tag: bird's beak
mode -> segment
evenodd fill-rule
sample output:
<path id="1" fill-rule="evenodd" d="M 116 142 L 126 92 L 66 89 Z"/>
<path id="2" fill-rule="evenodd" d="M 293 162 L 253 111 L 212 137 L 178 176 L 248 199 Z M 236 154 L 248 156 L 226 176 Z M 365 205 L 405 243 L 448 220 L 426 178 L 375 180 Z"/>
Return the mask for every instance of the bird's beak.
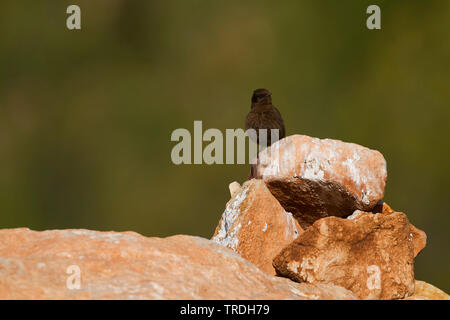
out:
<path id="1" fill-rule="evenodd" d="M 271 96 L 272 94 L 273 93 L 269 92 L 268 91 L 267 96 Z"/>

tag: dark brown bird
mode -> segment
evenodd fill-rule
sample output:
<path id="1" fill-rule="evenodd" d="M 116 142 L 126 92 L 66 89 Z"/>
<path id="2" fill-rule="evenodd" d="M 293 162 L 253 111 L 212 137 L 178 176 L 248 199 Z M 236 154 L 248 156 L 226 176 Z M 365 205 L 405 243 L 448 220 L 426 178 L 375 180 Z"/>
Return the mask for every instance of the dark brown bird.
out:
<path id="1" fill-rule="evenodd" d="M 256 89 L 253 93 L 251 101 L 251 109 L 246 118 L 245 125 L 246 130 L 251 129 L 255 129 L 258 135 L 257 138 L 256 143 L 268 146 L 277 141 L 275 136 L 272 142 L 271 129 L 279 129 L 279 135 L 278 139 L 281 139 L 285 137 L 285 128 L 283 119 L 278 109 L 272 105 L 271 92 L 265 89 Z M 267 142 L 260 139 L 264 137 L 259 135 L 259 129 L 267 129 Z"/>
<path id="2" fill-rule="evenodd" d="M 251 109 L 246 118 L 245 125 L 246 130 L 255 128 L 257 136 L 255 137 L 250 134 L 250 138 L 258 144 L 265 146 L 269 146 L 276 141 L 285 137 L 285 128 L 283 119 L 278 109 L 272 105 L 271 92 L 265 89 L 256 89 L 253 93 L 251 101 Z M 253 163 L 251 166 L 251 170 L 247 179 L 251 179 L 257 176 L 256 167 Z M 259 129 L 267 129 L 267 140 L 264 140 L 265 136 L 259 134 Z M 271 129 L 278 129 L 278 139 L 271 136 Z M 259 161 L 258 154 L 256 161 Z"/>

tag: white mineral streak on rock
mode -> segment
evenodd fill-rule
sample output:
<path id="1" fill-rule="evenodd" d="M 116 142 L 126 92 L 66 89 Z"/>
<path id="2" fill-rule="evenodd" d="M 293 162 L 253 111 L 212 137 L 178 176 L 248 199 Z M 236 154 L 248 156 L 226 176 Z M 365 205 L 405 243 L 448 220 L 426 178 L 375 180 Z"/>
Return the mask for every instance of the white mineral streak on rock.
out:
<path id="1" fill-rule="evenodd" d="M 259 158 L 265 163 L 260 163 L 261 173 L 262 178 L 275 176 L 282 175 L 289 171 L 293 168 L 295 164 L 296 154 L 296 145 L 285 141 L 287 140 L 282 139 L 273 144 L 271 147 L 266 149 L 262 152 L 265 155 Z M 280 155 L 280 148 L 285 148 L 285 153 L 284 151 L 282 158 Z"/>
<path id="2" fill-rule="evenodd" d="M 236 250 L 239 242 L 237 234 L 241 226 L 240 223 L 231 230 L 230 229 L 233 225 L 238 217 L 240 213 L 240 208 L 241 204 L 246 197 L 249 186 L 248 184 L 234 199 L 228 203 L 224 212 L 222 216 L 221 225 L 219 231 L 216 236 L 212 239 L 217 243 L 230 248 Z"/>
<path id="3" fill-rule="evenodd" d="M 280 174 L 280 162 L 279 145 L 280 141 L 278 141 L 271 146 L 260 152 L 266 155 L 258 159 L 258 164 L 262 169 L 262 174 L 266 176 L 275 176 Z"/>
<path id="4" fill-rule="evenodd" d="M 70 234 L 71 233 L 77 236 L 82 235 L 88 236 L 90 239 L 97 240 L 105 240 L 110 242 L 119 243 L 120 243 L 120 240 L 127 241 L 137 241 L 137 238 L 131 235 L 115 232 L 109 232 L 101 233 L 94 231 L 82 229 L 77 229 L 75 230 L 70 230 Z"/>
<path id="5" fill-rule="evenodd" d="M 285 238 L 288 239 L 292 238 L 293 235 L 294 239 L 298 237 L 299 233 L 296 227 L 294 218 L 290 212 L 285 212 L 286 216 L 286 226 Z"/>
<path id="6" fill-rule="evenodd" d="M 300 264 L 298 261 L 290 261 L 287 265 L 287 269 L 291 271 L 291 272 L 298 273 L 298 268 Z"/>
<path id="7" fill-rule="evenodd" d="M 301 268 L 299 276 L 305 281 L 310 283 L 315 281 L 314 273 L 317 272 L 319 266 L 314 258 L 304 257 L 300 265 Z"/>
<path id="8" fill-rule="evenodd" d="M 303 144 L 302 148 L 302 152 L 305 156 L 300 174 L 301 177 L 305 179 L 316 180 L 320 180 L 324 179 L 325 172 L 331 172 L 339 150 L 336 145 L 336 141 L 328 139 L 321 140 L 313 137 L 310 144 Z M 323 145 L 327 145 L 327 148 L 323 149 Z"/>
<path id="9" fill-rule="evenodd" d="M 306 156 L 303 162 L 299 176 L 306 179 L 315 180 L 320 180 L 324 178 L 324 171 L 322 159 L 323 155 L 319 150 L 318 145 L 319 139 L 312 139 L 311 144 L 303 144 L 301 148 L 302 153 L 307 155 Z"/>
<path id="10" fill-rule="evenodd" d="M 296 144 L 291 143 L 291 140 L 282 139 L 281 142 L 280 148 L 283 148 L 284 146 L 288 146 L 288 148 L 286 148 L 287 151 L 283 153 L 282 161 L 281 166 L 281 170 L 284 172 L 288 172 L 292 170 L 294 168 L 296 160 L 297 154 Z"/>
<path id="11" fill-rule="evenodd" d="M 348 177 L 356 184 L 357 188 L 361 188 L 361 199 L 364 203 L 368 204 L 370 201 L 369 197 L 370 193 L 370 189 L 364 188 L 367 184 L 367 174 L 371 175 L 373 173 L 361 172 L 361 166 L 357 163 L 361 158 L 355 149 L 352 158 L 347 158 L 342 164 L 347 167 L 348 171 Z"/>
<path id="12" fill-rule="evenodd" d="M 360 214 L 363 211 L 358 210 L 355 210 L 352 215 L 348 216 L 347 219 L 349 220 L 353 220 L 357 218 Z"/>
<path id="13" fill-rule="evenodd" d="M 271 157 L 276 161 L 268 161 L 271 162 L 273 167 L 271 170 L 275 172 L 276 175 L 280 174 L 280 170 L 281 160 L 279 150 L 280 143 L 276 143 L 269 149 Z"/>
<path id="14" fill-rule="evenodd" d="M 307 155 L 303 168 L 302 175 L 303 178 L 313 180 L 320 180 L 324 178 L 324 171 L 322 170 L 321 161 L 319 158 L 316 158 L 314 153 L 311 153 Z"/>
<path id="15" fill-rule="evenodd" d="M 351 158 L 347 158 L 343 163 L 344 166 L 347 166 L 348 170 L 348 174 L 347 176 L 352 179 L 355 184 L 359 187 L 361 184 L 360 170 L 358 164 L 356 163 L 360 160 L 360 156 L 354 150 L 353 157 Z"/>
<path id="16" fill-rule="evenodd" d="M 267 230 L 268 226 L 266 222 L 265 225 L 263 229 L 262 228 L 262 232 L 268 231 Z"/>

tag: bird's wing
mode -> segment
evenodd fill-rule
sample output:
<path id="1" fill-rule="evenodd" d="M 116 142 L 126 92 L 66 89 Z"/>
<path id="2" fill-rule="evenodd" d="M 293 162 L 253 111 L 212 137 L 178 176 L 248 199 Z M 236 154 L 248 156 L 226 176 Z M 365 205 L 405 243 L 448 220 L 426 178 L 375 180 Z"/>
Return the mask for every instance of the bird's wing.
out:
<path id="1" fill-rule="evenodd" d="M 255 129 L 256 131 L 256 136 L 251 134 L 249 136 L 250 139 L 256 143 L 259 144 L 258 131 L 261 127 L 260 124 L 260 116 L 258 113 L 254 112 L 250 112 L 246 117 L 245 126 L 246 131 L 249 129 Z"/>
<path id="2" fill-rule="evenodd" d="M 251 129 L 256 129 L 256 130 L 260 129 L 260 115 L 254 112 L 249 112 L 246 118 L 245 124 L 245 128 L 246 130 Z"/>

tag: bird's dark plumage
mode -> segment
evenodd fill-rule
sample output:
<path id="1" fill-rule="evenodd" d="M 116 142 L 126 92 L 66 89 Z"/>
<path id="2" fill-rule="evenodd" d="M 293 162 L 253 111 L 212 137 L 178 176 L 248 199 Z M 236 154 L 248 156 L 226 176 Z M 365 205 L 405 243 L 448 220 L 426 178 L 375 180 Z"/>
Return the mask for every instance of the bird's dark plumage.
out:
<path id="1" fill-rule="evenodd" d="M 251 103 L 251 109 L 246 118 L 245 125 L 246 130 L 251 129 L 255 129 L 257 134 L 259 133 L 258 129 L 267 129 L 267 146 L 269 146 L 277 140 L 271 142 L 271 129 L 279 129 L 279 139 L 285 138 L 285 128 L 283 119 L 278 109 L 272 105 L 271 94 L 267 89 L 258 89 L 253 92 Z M 258 144 L 264 143 L 264 141 L 256 140 Z"/>

